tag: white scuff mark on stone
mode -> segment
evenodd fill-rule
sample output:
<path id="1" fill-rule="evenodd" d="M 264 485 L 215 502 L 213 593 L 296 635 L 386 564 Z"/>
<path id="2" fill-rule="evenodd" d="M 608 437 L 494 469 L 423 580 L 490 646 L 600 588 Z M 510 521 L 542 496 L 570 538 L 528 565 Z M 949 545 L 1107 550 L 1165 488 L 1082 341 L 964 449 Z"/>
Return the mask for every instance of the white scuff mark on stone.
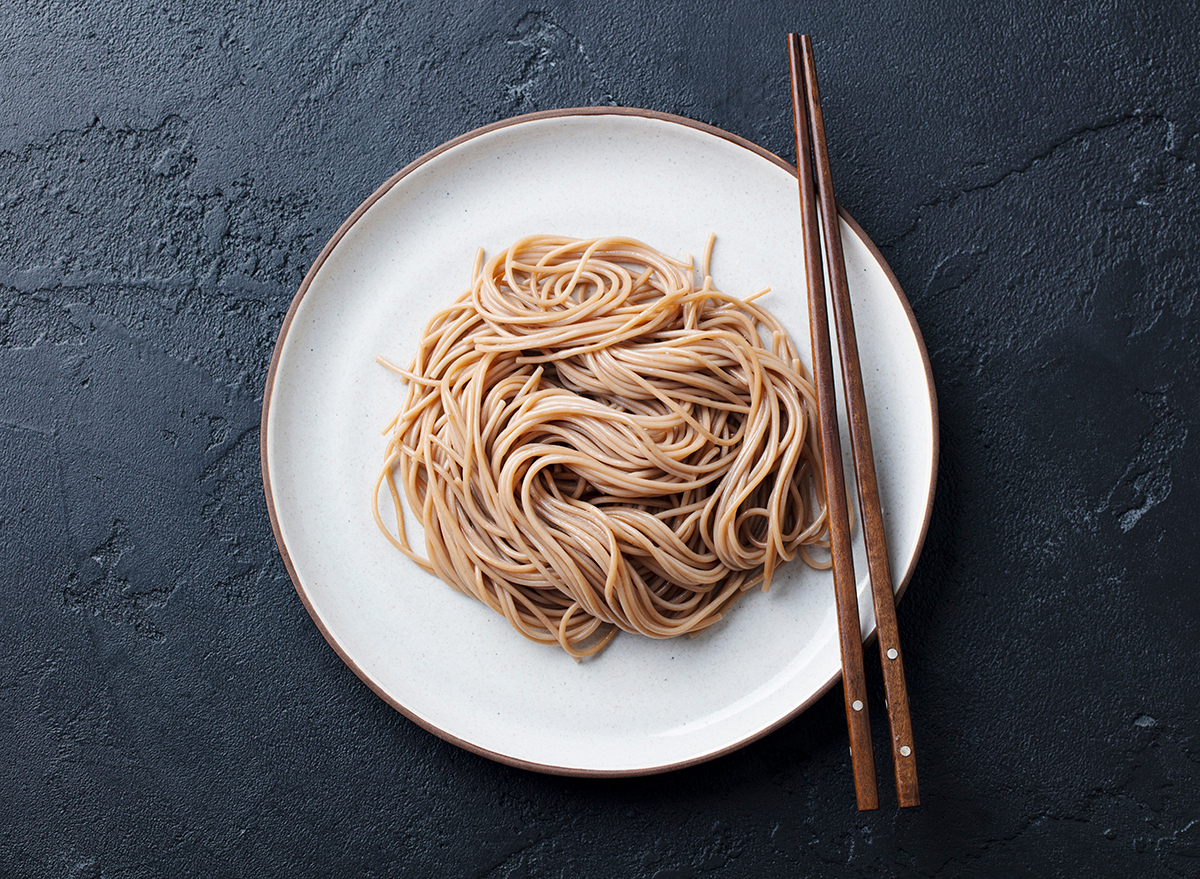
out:
<path id="1" fill-rule="evenodd" d="M 1132 484 L 1135 491 L 1143 500 L 1139 507 L 1127 510 L 1117 519 L 1123 532 L 1129 532 L 1149 510 L 1167 498 L 1171 491 L 1170 468 L 1161 466 L 1140 474 L 1134 478 Z M 1125 471 L 1127 477 L 1134 465 Z"/>
<path id="2" fill-rule="evenodd" d="M 508 100 L 518 105 L 527 104 L 531 106 L 537 103 L 537 93 L 551 75 L 567 78 L 585 91 L 597 94 L 600 104 L 615 104 L 613 97 L 601 83 L 597 66 L 579 38 L 559 25 L 549 14 L 542 12 L 529 12 L 521 18 L 506 45 L 526 53 L 520 74 L 516 81 L 503 84 Z M 570 63 L 572 51 L 584 61 L 583 69 Z M 560 60 L 566 64 L 565 69 L 556 73 Z"/>
<path id="3" fill-rule="evenodd" d="M 1149 432 L 1142 437 L 1139 449 L 1096 512 L 1121 510 L 1116 521 L 1122 532 L 1127 533 L 1154 507 L 1161 503 L 1170 495 L 1172 488 L 1171 455 L 1181 448 L 1187 437 L 1187 428 L 1167 404 L 1166 393 L 1144 393 L 1139 395 L 1154 412 L 1155 422 Z"/>

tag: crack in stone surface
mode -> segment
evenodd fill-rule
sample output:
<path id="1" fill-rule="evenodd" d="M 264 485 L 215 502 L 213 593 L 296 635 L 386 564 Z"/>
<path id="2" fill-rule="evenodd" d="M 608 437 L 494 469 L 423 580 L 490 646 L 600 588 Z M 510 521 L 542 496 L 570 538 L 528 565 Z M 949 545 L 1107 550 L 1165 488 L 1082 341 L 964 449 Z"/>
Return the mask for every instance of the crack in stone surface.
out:
<path id="1" fill-rule="evenodd" d="M 917 216 L 909 226 L 886 241 L 886 246 L 890 248 L 901 245 L 918 227 L 923 213 L 941 207 L 953 204 L 965 196 L 998 188 L 1014 178 L 1022 176 L 1063 149 L 1071 146 L 1091 136 L 1099 135 L 1131 123 L 1144 124 L 1152 122 L 1162 123 L 1167 126 L 1165 152 L 1172 154 L 1174 125 L 1164 115 L 1137 111 L 1122 114 L 1101 122 L 1076 127 L 1051 141 L 1047 146 L 981 183 L 961 186 L 952 191 L 915 205 Z"/>

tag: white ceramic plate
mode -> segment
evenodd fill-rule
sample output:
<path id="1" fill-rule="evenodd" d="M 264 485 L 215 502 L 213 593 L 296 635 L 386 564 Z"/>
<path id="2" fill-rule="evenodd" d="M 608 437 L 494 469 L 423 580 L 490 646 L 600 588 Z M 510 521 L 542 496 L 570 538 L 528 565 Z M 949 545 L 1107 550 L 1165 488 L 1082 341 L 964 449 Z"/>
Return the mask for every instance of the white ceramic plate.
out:
<path id="1" fill-rule="evenodd" d="M 559 649 L 531 644 L 480 603 L 458 594 L 399 555 L 376 529 L 369 506 L 386 439 L 379 432 L 401 404 L 403 384 L 374 357 L 407 365 L 426 319 L 466 288 L 477 246 L 493 254 L 522 235 L 538 232 L 584 237 L 614 234 L 636 237 L 672 255 L 700 254 L 710 231 L 718 236 L 711 270 L 720 289 L 743 296 L 770 285 L 764 303 L 782 319 L 804 352 L 809 341 L 796 182 L 790 165 L 747 141 L 690 120 L 639 110 L 591 108 L 521 116 L 465 135 L 424 156 L 389 180 L 349 218 L 320 255 L 292 303 L 276 346 L 264 398 L 262 454 L 267 499 L 280 551 L 303 602 L 329 643 L 371 688 L 408 717 L 448 741 L 506 763 L 562 774 L 644 774 L 696 763 L 730 751 L 783 724 L 827 690 L 841 675 L 831 577 L 795 562 L 777 573 L 770 593 L 748 593 L 722 622 L 697 637 L 660 641 L 622 633 L 598 656 L 577 664 Z M 936 407 L 927 356 L 907 302 L 879 252 L 847 217 L 843 233 L 892 560 L 899 590 L 908 582 L 925 533 L 933 494 L 937 445 Z M 863 632 L 874 627 L 861 545 L 856 553 Z"/>

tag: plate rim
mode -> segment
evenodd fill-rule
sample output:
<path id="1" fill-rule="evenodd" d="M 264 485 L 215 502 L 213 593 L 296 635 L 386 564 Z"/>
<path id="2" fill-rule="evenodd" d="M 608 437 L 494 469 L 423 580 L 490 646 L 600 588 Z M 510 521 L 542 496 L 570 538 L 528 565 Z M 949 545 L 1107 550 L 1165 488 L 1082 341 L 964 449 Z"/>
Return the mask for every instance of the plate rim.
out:
<path id="1" fill-rule="evenodd" d="M 748 139 L 700 121 L 655 110 L 612 106 L 551 109 L 505 118 L 465 132 L 428 151 L 389 177 L 345 219 L 319 253 L 292 299 L 277 336 L 265 381 L 260 426 L 260 462 L 265 498 L 275 541 L 290 579 L 307 612 L 333 651 L 378 697 L 420 727 L 455 746 L 503 764 L 547 774 L 580 777 L 633 777 L 657 774 L 701 764 L 740 749 L 784 726 L 826 694 L 842 678 L 840 669 L 813 694 L 776 721 L 732 743 L 686 759 L 642 767 L 607 769 L 565 766 L 522 759 L 498 752 L 461 738 L 425 719 L 395 699 L 348 655 L 319 616 L 298 575 L 282 535 L 270 479 L 268 426 L 272 394 L 283 347 L 299 306 L 330 254 L 360 219 L 380 199 L 411 173 L 441 154 L 485 134 L 534 121 L 558 118 L 602 116 L 640 117 L 684 126 L 725 140 L 771 162 L 797 178 L 797 169 L 775 154 Z M 925 374 L 931 417 L 932 457 L 924 514 L 913 556 L 895 588 L 897 603 L 905 592 L 920 557 L 930 522 L 937 480 L 939 449 L 939 416 L 930 358 L 911 305 L 886 259 L 858 223 L 839 204 L 839 215 L 861 240 L 881 268 L 898 299 L 913 332 Z M 873 627 L 864 641 L 873 641 L 877 630 Z"/>

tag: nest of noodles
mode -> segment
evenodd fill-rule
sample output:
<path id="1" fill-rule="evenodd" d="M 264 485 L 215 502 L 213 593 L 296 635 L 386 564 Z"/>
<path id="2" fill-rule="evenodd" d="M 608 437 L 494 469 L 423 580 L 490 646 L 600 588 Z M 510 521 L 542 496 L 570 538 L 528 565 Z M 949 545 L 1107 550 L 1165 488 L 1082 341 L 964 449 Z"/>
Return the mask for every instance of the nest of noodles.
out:
<path id="1" fill-rule="evenodd" d="M 710 239 L 698 288 L 692 267 L 633 239 L 530 236 L 474 268 L 472 287 L 429 322 L 410 368 L 397 370 L 409 383 L 405 405 L 385 430 L 391 437 L 375 491 L 375 521 L 400 551 L 459 591 L 481 600 L 533 641 L 559 645 L 576 659 L 599 651 L 619 629 L 661 639 L 700 632 L 715 623 L 742 593 L 759 582 L 766 591 L 777 566 L 799 555 L 813 567 L 829 567 L 810 548 L 828 546 L 814 389 L 793 343 L 778 320 L 760 305 L 715 290 L 709 275 Z M 406 536 L 400 489 L 425 532 L 425 557 L 413 550 Z M 380 516 L 379 495 L 385 485 L 395 509 L 395 531 Z"/>

